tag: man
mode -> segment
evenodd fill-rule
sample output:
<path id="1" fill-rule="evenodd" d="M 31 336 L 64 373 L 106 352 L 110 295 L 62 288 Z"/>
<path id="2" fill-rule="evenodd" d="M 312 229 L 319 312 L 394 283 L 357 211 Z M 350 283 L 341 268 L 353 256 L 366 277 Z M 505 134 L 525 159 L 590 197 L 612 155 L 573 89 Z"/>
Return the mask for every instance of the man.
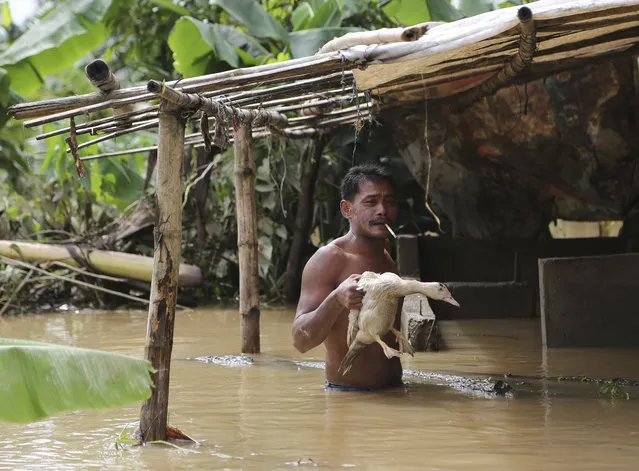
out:
<path id="1" fill-rule="evenodd" d="M 390 174 L 382 166 L 367 164 L 351 168 L 342 180 L 340 210 L 350 224 L 350 232 L 319 249 L 310 259 L 303 270 L 301 292 L 292 331 L 293 343 L 296 349 L 303 353 L 323 343 L 325 348 L 327 390 L 372 390 L 401 384 L 402 370 L 399 358 L 387 359 L 378 343 L 367 346 L 356 359 L 347 375 L 343 375 L 337 370 L 348 349 L 346 342 L 349 310 L 361 308 L 363 293 L 356 290 L 357 282 L 364 271 L 383 272 L 396 272 L 396 265 L 387 251 L 389 233 L 385 225 L 393 226 L 396 221 L 397 212 L 394 183 Z M 390 347 L 397 348 L 396 337 L 390 333 L 383 339 Z M 399 329 L 400 320 L 397 314 L 395 327 Z M 399 302 L 397 313 L 402 310 Z"/>

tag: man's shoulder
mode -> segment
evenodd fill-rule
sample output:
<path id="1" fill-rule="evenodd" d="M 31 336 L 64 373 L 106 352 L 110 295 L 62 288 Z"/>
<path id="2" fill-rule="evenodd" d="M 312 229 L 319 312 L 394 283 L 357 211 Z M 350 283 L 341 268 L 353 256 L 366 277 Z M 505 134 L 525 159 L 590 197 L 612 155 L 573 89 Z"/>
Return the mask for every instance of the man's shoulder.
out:
<path id="1" fill-rule="evenodd" d="M 319 248 L 313 255 L 309 261 L 325 263 L 337 262 L 344 258 L 346 254 L 343 248 L 337 241 L 333 241 L 328 244 Z"/>

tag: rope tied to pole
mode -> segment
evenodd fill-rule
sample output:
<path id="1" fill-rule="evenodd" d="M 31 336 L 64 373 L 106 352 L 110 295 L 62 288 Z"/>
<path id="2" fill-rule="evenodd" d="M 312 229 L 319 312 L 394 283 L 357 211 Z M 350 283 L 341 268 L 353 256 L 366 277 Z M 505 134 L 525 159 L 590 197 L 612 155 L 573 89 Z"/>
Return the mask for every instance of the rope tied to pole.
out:
<path id="1" fill-rule="evenodd" d="M 484 82 L 461 96 L 454 107 L 454 111 L 458 112 L 471 105 L 482 98 L 496 92 L 500 88 L 507 84 L 508 82 L 527 68 L 532 62 L 537 43 L 536 38 L 536 31 L 532 11 L 526 6 L 519 8 L 517 15 L 520 22 L 520 26 L 519 47 L 517 53 L 499 71 Z"/>

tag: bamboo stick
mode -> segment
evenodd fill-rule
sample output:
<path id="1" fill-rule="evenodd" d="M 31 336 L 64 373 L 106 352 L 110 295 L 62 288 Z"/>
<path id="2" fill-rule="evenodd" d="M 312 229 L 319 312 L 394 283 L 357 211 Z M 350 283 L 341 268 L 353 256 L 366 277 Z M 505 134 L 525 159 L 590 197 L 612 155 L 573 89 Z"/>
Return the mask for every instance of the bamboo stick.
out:
<path id="1" fill-rule="evenodd" d="M 342 73 L 337 73 L 322 77 L 302 80 L 289 84 L 237 94 L 229 99 L 237 97 L 244 103 L 251 102 L 262 97 L 280 93 L 284 95 L 298 91 L 300 87 L 316 85 L 330 86 L 340 77 L 348 86 L 352 84 L 352 72 L 346 71 Z M 111 122 L 115 126 L 120 126 L 125 123 L 124 119 L 129 118 L 131 123 L 137 122 L 151 115 L 155 116 L 158 106 L 150 106 L 138 110 L 116 116 L 96 120 L 78 125 L 75 130 L 83 130 L 77 134 L 87 133 L 86 129 L 95 128 L 106 132 L 110 128 L 101 126 Z M 59 114 L 41 119 L 25 122 L 25 127 L 31 127 L 75 116 L 81 111 L 87 113 L 109 107 L 101 105 L 94 105 L 83 109 Z M 70 132 L 70 126 L 37 136 L 38 140 Z M 223 94 L 219 91 L 202 93 L 207 98 Z M 106 137 L 94 143 L 103 142 L 123 134 L 118 134 Z M 131 131 L 131 128 L 126 128 L 121 131 Z"/>
<path id="2" fill-rule="evenodd" d="M 156 195 L 158 214 L 154 232 L 155 238 L 154 261 L 146 337 L 145 358 L 150 361 L 154 368 L 153 379 L 154 386 L 151 397 L 143 404 L 140 416 L 140 435 L 143 442 L 159 440 L 166 440 L 171 355 L 172 351 L 177 290 L 178 271 L 181 255 L 182 214 L 181 207 L 182 183 L 181 176 L 184 145 L 185 123 L 178 110 L 163 102 L 161 106 L 160 115 L 159 144 Z"/>
<path id="3" fill-rule="evenodd" d="M 261 107 L 274 107 L 286 105 L 293 103 L 298 103 L 314 99 L 332 99 L 330 97 L 335 100 L 345 100 L 353 96 L 352 88 L 341 88 L 337 89 L 332 89 L 300 95 L 279 98 L 263 102 L 259 102 L 243 104 L 246 108 Z"/>
<path id="4" fill-rule="evenodd" d="M 338 125 L 349 124 L 347 123 L 358 125 L 361 121 L 369 120 L 372 116 L 372 114 L 366 111 L 363 111 L 340 117 L 324 120 L 318 121 L 315 126 L 318 128 Z"/>
<path id="5" fill-rule="evenodd" d="M 86 129 L 96 128 L 101 130 L 103 125 L 122 126 L 128 123 L 139 121 L 142 116 L 157 116 L 158 106 L 150 106 L 128 113 L 116 116 L 112 116 L 82 123 L 76 125 L 76 130 L 77 134 L 81 134 Z M 36 140 L 41 140 L 70 132 L 70 127 L 64 127 L 59 129 L 45 133 L 36 136 Z"/>
<path id="6" fill-rule="evenodd" d="M 271 127 L 269 129 L 271 134 L 290 139 L 311 138 L 316 137 L 318 133 L 318 130 L 313 128 L 297 129 L 282 129 Z"/>
<path id="7" fill-rule="evenodd" d="M 287 117 L 279 113 L 266 110 L 256 110 L 239 108 L 227 105 L 219 101 L 208 98 L 204 98 L 199 95 L 183 93 L 165 86 L 156 81 L 150 80 L 148 86 L 149 91 L 157 94 L 166 100 L 183 109 L 196 109 L 201 108 L 210 116 L 214 116 L 219 119 L 228 117 L 241 122 L 250 122 L 255 125 L 267 124 L 280 127 L 287 125 Z"/>
<path id="8" fill-rule="evenodd" d="M 445 24 L 445 22 L 425 22 L 410 27 L 384 28 L 372 31 L 352 32 L 328 41 L 317 53 L 326 53 L 361 45 L 368 45 L 399 42 L 415 41 L 422 37 L 427 31 L 439 25 Z"/>
<path id="9" fill-rule="evenodd" d="M 286 138 L 297 139 L 311 138 L 316 136 L 318 130 L 314 127 L 302 126 L 294 126 L 286 128 L 277 128 L 273 127 L 253 129 L 253 139 L 258 139 L 274 135 Z M 331 118 L 320 121 L 317 116 L 308 116 L 292 119 L 298 119 L 302 122 L 316 123 L 312 126 L 319 126 L 327 127 L 333 125 L 347 124 L 350 121 L 355 122 L 362 119 L 369 119 L 370 115 L 367 109 L 358 111 L 354 108 L 350 110 L 351 114 L 340 117 L 332 117 L 336 115 L 325 115 Z M 157 150 L 157 146 L 149 146 L 145 147 L 105 153 L 82 157 L 79 159 L 85 161 L 146 152 Z M 192 145 L 198 148 L 204 146 L 203 140 L 200 133 L 193 133 L 185 136 L 185 145 Z M 229 140 L 229 144 L 233 144 L 235 140 L 232 136 Z"/>
<path id="10" fill-rule="evenodd" d="M 323 122 L 321 118 L 327 118 L 330 120 L 331 118 L 350 114 L 354 112 L 357 113 L 368 113 L 368 110 L 372 108 L 372 103 L 365 103 L 354 106 L 352 106 L 332 111 L 323 115 L 318 116 L 316 115 L 309 115 L 292 118 L 288 120 L 289 124 L 296 124 L 310 122 Z"/>
<path id="11" fill-rule="evenodd" d="M 0 240 L 0 255 L 29 262 L 61 262 L 75 266 L 87 266 L 99 272 L 119 277 L 149 282 L 152 278 L 152 272 L 153 260 L 149 257 L 130 253 L 91 249 L 72 244 L 43 244 L 39 243 L 5 240 Z M 194 287 L 201 285 L 202 275 L 199 267 L 182 263 L 180 267 L 179 286 Z"/>
<path id="12" fill-rule="evenodd" d="M 240 292 L 239 309 L 240 313 L 241 349 L 242 353 L 260 353 L 260 335 L 259 320 L 260 316 L 259 295 L 257 224 L 255 193 L 255 178 L 251 126 L 250 122 L 242 122 L 236 132 L 234 145 L 235 159 L 236 212 L 237 222 L 240 282 L 239 287 Z"/>
<path id="13" fill-rule="evenodd" d="M 273 108 L 272 111 L 283 112 L 310 110 L 317 107 L 322 107 L 326 105 L 332 106 L 336 106 L 344 102 L 356 99 L 365 98 L 366 94 L 364 93 L 360 93 L 355 96 L 351 95 L 334 98 L 331 98 L 305 102 L 294 105 L 282 106 Z"/>
<path id="14" fill-rule="evenodd" d="M 110 69 L 108 65 L 102 59 L 97 59 L 88 64 L 85 68 L 85 74 L 92 84 L 106 94 L 121 88 L 120 81 Z M 129 113 L 132 109 L 132 105 L 127 105 L 123 107 L 113 107 L 114 115 L 116 116 Z"/>
<path id="15" fill-rule="evenodd" d="M 79 158 L 83 161 L 93 160 L 101 158 L 118 156 L 134 154 L 138 153 L 147 152 L 154 150 L 157 150 L 157 146 L 150 146 L 146 147 L 120 151 L 110 152 L 97 155 L 88 156 Z"/>
<path id="16" fill-rule="evenodd" d="M 88 141 L 77 146 L 77 150 L 85 148 L 110 139 L 142 130 L 152 128 L 156 126 L 158 122 L 152 121 L 148 121 L 124 130 L 114 132 L 110 134 L 104 135 L 95 139 Z M 67 153 L 71 153 L 71 150 L 67 148 Z"/>
<path id="17" fill-rule="evenodd" d="M 47 272 L 46 270 L 39 268 L 32 264 L 19 260 L 13 259 L 0 255 L 0 261 L 9 264 L 23 267 L 41 273 L 43 273 L 53 278 L 65 281 L 109 294 L 146 304 L 149 302 L 145 299 L 128 294 L 94 285 L 92 284 L 54 273 Z"/>
<path id="18" fill-rule="evenodd" d="M 242 92 L 232 96 L 230 98 L 235 106 L 244 106 L 250 103 L 259 103 L 259 100 L 269 97 L 275 97 L 280 98 L 293 96 L 301 90 L 311 89 L 322 90 L 328 87 L 333 88 L 336 83 L 343 84 L 342 91 L 348 90 L 352 85 L 354 78 L 353 73 L 349 70 L 341 72 L 331 73 L 319 77 L 297 80 L 293 82 L 267 88 Z"/>
<path id="19" fill-rule="evenodd" d="M 75 132 L 78 134 L 84 134 L 97 135 L 100 133 L 107 133 L 130 129 L 134 124 L 138 124 L 143 122 L 159 124 L 159 114 L 157 111 L 136 116 L 135 118 L 124 122 L 116 122 L 106 123 L 93 127 L 86 127 L 80 131 Z"/>
<path id="20" fill-rule="evenodd" d="M 235 85 L 254 84 L 261 79 L 274 79 L 281 80 L 296 77 L 314 76 L 331 71 L 348 70 L 362 65 L 344 61 L 340 53 L 330 53 L 321 55 L 305 57 L 288 61 L 284 63 L 272 63 L 259 66 L 236 69 L 214 74 L 168 82 L 167 86 L 175 87 L 179 83 L 183 91 L 191 93 L 198 93 L 226 88 Z M 113 91 L 107 97 L 102 93 L 95 93 L 13 105 L 9 110 L 9 114 L 14 118 L 19 120 L 49 116 L 53 114 L 82 111 L 76 114 L 84 114 L 89 107 L 94 110 L 143 101 L 154 97 L 146 92 L 146 85 L 127 88 Z M 71 116 L 65 116 L 54 120 L 67 118 Z"/>
<path id="21" fill-rule="evenodd" d="M 92 84 L 103 92 L 107 93 L 121 88 L 119 80 L 112 72 L 106 63 L 102 59 L 97 59 L 88 64 L 85 68 L 85 73 L 87 77 Z"/>

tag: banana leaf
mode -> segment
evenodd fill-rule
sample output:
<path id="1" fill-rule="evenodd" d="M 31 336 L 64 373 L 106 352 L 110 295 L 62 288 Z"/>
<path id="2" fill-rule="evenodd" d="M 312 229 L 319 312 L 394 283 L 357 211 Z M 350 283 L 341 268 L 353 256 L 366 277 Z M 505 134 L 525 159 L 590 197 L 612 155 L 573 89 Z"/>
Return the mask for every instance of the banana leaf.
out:
<path id="1" fill-rule="evenodd" d="M 153 369 L 148 361 L 116 353 L 25 340 L 0 338 L 0 420 L 19 423 L 38 421 L 60 412 L 76 410 L 113 408 L 144 400 L 150 396 L 152 384 L 151 375 Z"/>

